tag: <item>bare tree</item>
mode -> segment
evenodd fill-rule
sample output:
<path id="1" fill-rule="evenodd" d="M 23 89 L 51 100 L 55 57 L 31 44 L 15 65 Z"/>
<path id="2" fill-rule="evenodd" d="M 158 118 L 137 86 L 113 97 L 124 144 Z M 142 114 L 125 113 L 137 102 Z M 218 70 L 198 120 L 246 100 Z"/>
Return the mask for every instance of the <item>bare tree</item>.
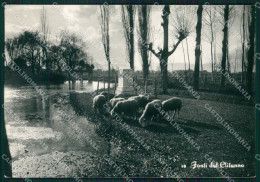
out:
<path id="1" fill-rule="evenodd" d="M 203 6 L 201 5 L 199 5 L 197 11 L 197 17 L 196 34 L 196 39 L 195 56 L 195 60 L 194 77 L 194 89 L 198 90 L 199 88 L 199 71 L 200 63 L 201 51 L 200 46 L 201 48 L 201 36 L 202 22 L 202 18 Z"/>
<path id="2" fill-rule="evenodd" d="M 1 169 L 3 169 L 3 174 L 2 172 L 1 175 L 2 178 L 2 174 L 6 177 L 12 177 L 12 159 L 9 147 L 8 138 L 7 139 L 6 129 L 5 122 L 3 125 L 2 132 L 1 134 L 3 138 L 1 138 L 1 143 L 2 145 L 1 150 L 1 154 L 3 154 L 2 158 L 4 157 L 8 159 L 9 160 L 1 160 L 4 161 L 0 163 L 2 163 L 2 165 Z"/>
<path id="3" fill-rule="evenodd" d="M 217 32 L 214 32 L 215 41 L 214 44 L 214 59 L 216 64 L 214 66 L 214 68 L 213 66 L 215 73 L 216 71 L 216 69 L 217 65 L 216 65 L 218 60 L 217 59 L 217 44 L 218 46 L 217 40 L 218 42 L 217 36 Z M 214 81 L 215 83 L 216 79 L 214 76 Z"/>
<path id="4" fill-rule="evenodd" d="M 237 70 L 237 55 L 238 51 L 238 47 L 237 45 L 235 56 L 235 61 L 234 65 L 235 63 L 234 69 L 234 73 L 238 72 L 237 71 L 236 68 Z"/>
<path id="5" fill-rule="evenodd" d="M 201 50 L 200 62 L 200 71 L 202 72 L 204 70 L 203 67 L 203 63 L 202 59 L 203 55 L 203 53 Z M 202 44 L 200 47 L 200 51 L 201 49 L 202 51 Z"/>
<path id="6" fill-rule="evenodd" d="M 46 68 L 48 72 L 50 68 L 50 61 L 49 61 L 47 53 L 48 53 L 47 49 L 49 29 L 49 27 L 47 23 L 47 19 L 46 10 L 43 5 L 41 12 L 41 25 L 42 41 L 43 55 L 43 59 L 46 64 Z"/>
<path id="7" fill-rule="evenodd" d="M 214 48 L 213 50 L 214 43 L 216 40 L 215 36 L 216 34 L 217 29 L 218 21 L 216 14 L 216 7 L 214 6 L 208 6 L 208 7 L 204 9 L 205 15 L 204 13 L 203 21 L 207 28 L 209 33 L 206 33 L 205 36 L 210 43 L 211 48 L 210 53 L 211 51 L 211 62 L 212 76 L 212 80 L 214 80 L 214 65 L 216 61 L 214 55 Z"/>
<path id="8" fill-rule="evenodd" d="M 255 44 L 255 30 L 256 16 L 255 7 L 253 4 L 251 7 L 251 17 L 250 15 L 251 20 L 249 26 L 249 48 L 247 56 L 248 63 L 247 72 L 247 89 L 249 93 L 252 93 L 252 83 L 253 75 L 252 73 L 254 64 Z"/>
<path id="9" fill-rule="evenodd" d="M 190 60 L 189 51 L 187 37 L 186 39 L 186 45 L 187 53 L 188 63 L 188 67 L 189 77 L 190 75 Z"/>
<path id="10" fill-rule="evenodd" d="M 121 6 L 122 12 L 122 21 L 124 30 L 125 38 L 127 46 L 126 46 L 127 48 L 128 60 L 130 64 L 130 67 L 133 71 L 134 69 L 134 28 L 135 10 L 135 6 L 133 5 L 123 5 Z"/>
<path id="11" fill-rule="evenodd" d="M 227 38 L 228 36 L 227 41 L 227 55 L 226 53 L 227 61 L 227 69 L 228 73 L 232 74 L 231 73 L 231 66 L 230 62 L 229 47 L 229 32 L 230 26 L 231 28 L 234 21 L 235 14 L 235 10 L 234 6 L 231 6 L 229 9 L 229 16 L 228 23 L 228 27 Z"/>
<path id="12" fill-rule="evenodd" d="M 146 81 L 149 73 L 149 53 L 147 49 L 147 44 L 150 40 L 150 35 L 151 31 L 150 26 L 150 17 L 151 7 L 146 5 L 140 5 L 142 6 L 138 6 L 138 21 L 139 25 L 138 34 L 138 49 L 141 55 L 142 60 L 143 76 L 144 82 Z M 151 56 L 150 57 L 151 59 Z"/>
<path id="13" fill-rule="evenodd" d="M 216 12 L 219 16 L 218 18 L 218 22 L 221 24 L 223 33 L 222 48 L 221 68 L 222 69 L 224 74 L 227 70 L 227 72 L 231 74 L 231 68 L 229 50 L 229 35 L 230 27 L 232 27 L 232 25 L 235 19 L 235 6 L 223 6 L 221 5 L 216 7 Z M 221 80 L 221 86 L 224 86 L 220 88 L 223 89 L 225 84 L 225 77 L 222 73 Z"/>
<path id="14" fill-rule="evenodd" d="M 109 6 L 106 6 L 100 5 L 100 9 L 99 18 L 101 29 L 102 37 L 102 41 L 108 65 L 108 92 L 110 88 L 110 76 L 111 68 L 110 51 L 110 46 L 109 29 Z"/>
<path id="15" fill-rule="evenodd" d="M 160 63 L 161 72 L 162 80 L 163 93 L 167 93 L 168 85 L 168 57 L 174 53 L 178 46 L 181 42 L 183 40 L 189 35 L 191 26 L 190 22 L 180 13 L 176 13 L 173 20 L 176 21 L 173 23 L 175 30 L 175 35 L 177 39 L 177 43 L 173 45 L 173 47 L 171 51 L 167 51 L 169 50 L 168 45 L 168 37 L 169 39 L 168 33 L 169 21 L 170 9 L 169 5 L 165 5 L 162 11 L 162 17 L 163 21 L 161 25 L 162 25 L 164 33 L 163 49 L 159 49 L 157 53 L 153 48 L 153 44 L 151 42 L 149 45 L 148 49 L 159 59 Z"/>
<path id="16" fill-rule="evenodd" d="M 229 46 L 229 27 L 232 26 L 232 20 L 234 20 L 235 13 L 234 12 L 234 7 L 229 8 L 231 7 L 229 5 L 225 5 L 224 8 L 224 12 L 223 16 L 224 18 L 224 22 L 220 22 L 224 25 L 223 32 L 222 50 L 221 68 L 223 70 L 222 73 L 223 73 L 221 76 L 221 89 L 223 89 L 225 85 L 225 75 L 224 75 L 227 70 L 230 73 L 231 68 L 230 70 L 229 52 L 228 54 L 229 48 L 228 50 Z M 221 15 L 223 11 L 220 11 Z"/>
<path id="17" fill-rule="evenodd" d="M 184 60 L 184 63 L 185 73 L 186 75 L 186 55 L 185 54 L 183 42 L 182 43 L 182 48 Z"/>
<path id="18" fill-rule="evenodd" d="M 185 17 L 182 21 L 182 22 L 187 25 L 184 25 L 189 27 L 188 29 L 192 30 L 194 26 L 194 18 L 196 11 L 196 7 L 194 6 L 181 6 L 182 12 L 183 13 L 181 13 L 183 17 Z M 188 36 L 186 39 L 186 48 L 188 64 L 188 69 L 189 75 L 190 77 L 190 58 L 189 51 L 188 40 Z M 178 14 L 180 14 L 179 12 Z"/>
<path id="19" fill-rule="evenodd" d="M 244 69 L 245 61 L 245 11 L 246 9 L 244 4 L 243 8 L 242 19 L 242 30 L 241 30 L 240 28 L 240 32 L 243 31 L 242 32 L 241 35 L 242 51 L 241 67 L 241 81 L 244 82 L 244 73 L 245 67 Z"/>

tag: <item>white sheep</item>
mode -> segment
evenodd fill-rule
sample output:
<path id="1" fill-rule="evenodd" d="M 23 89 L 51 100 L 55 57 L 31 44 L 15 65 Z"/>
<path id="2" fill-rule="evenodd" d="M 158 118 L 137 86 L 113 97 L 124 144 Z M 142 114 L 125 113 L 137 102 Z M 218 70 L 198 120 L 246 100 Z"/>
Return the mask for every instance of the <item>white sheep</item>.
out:
<path id="1" fill-rule="evenodd" d="M 114 108 L 117 103 L 117 102 L 125 100 L 124 98 L 112 98 L 110 101 L 111 108 Z"/>
<path id="2" fill-rule="evenodd" d="M 161 101 L 158 99 L 148 103 L 145 108 L 143 112 L 143 113 L 139 119 L 139 123 L 140 123 L 142 127 L 145 127 L 149 125 L 154 118 L 160 116 L 160 110 L 162 106 L 162 105 Z"/>
<path id="3" fill-rule="evenodd" d="M 122 116 L 122 115 L 126 115 L 132 117 L 130 116 L 134 116 L 134 118 L 136 118 L 138 106 L 138 102 L 135 100 L 125 100 L 121 101 L 117 102 L 117 103 L 114 107 L 111 112 L 111 114 L 112 118 L 115 114 L 118 114 Z"/>
<path id="4" fill-rule="evenodd" d="M 103 95 L 98 95 L 94 97 L 93 100 L 93 106 L 94 110 L 98 111 L 99 113 L 103 113 L 104 109 L 104 106 L 106 102 L 106 97 Z"/>
<path id="5" fill-rule="evenodd" d="M 138 96 L 133 96 L 128 98 L 128 100 L 132 99 L 137 101 L 140 108 L 145 108 L 146 104 L 147 106 L 148 101 L 147 97 L 144 95 L 140 95 Z"/>
<path id="6" fill-rule="evenodd" d="M 173 116 L 172 114 L 172 118 L 174 118 L 176 113 L 177 113 L 177 117 L 179 116 L 179 112 L 182 106 L 182 102 L 180 98 L 175 97 L 171 98 L 162 102 L 162 110 L 163 110 L 167 113 L 168 111 L 168 115 L 170 111 L 174 111 Z"/>
<path id="7" fill-rule="evenodd" d="M 108 101 L 113 98 L 114 98 L 115 95 L 111 93 L 103 91 L 104 92 L 102 92 L 98 95 L 104 95 L 105 96 L 107 101 Z"/>

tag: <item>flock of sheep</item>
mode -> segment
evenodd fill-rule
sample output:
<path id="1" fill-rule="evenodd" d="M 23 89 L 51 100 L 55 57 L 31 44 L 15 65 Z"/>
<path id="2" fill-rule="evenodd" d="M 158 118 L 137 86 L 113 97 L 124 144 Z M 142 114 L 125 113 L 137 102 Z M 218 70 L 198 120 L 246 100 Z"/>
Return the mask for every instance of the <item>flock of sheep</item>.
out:
<path id="1" fill-rule="evenodd" d="M 93 98 L 93 106 L 94 110 L 102 114 L 102 113 L 109 112 L 110 116 L 114 117 L 116 115 L 121 116 L 133 117 L 135 121 L 139 115 L 139 122 L 143 128 L 151 124 L 151 122 L 156 118 L 160 118 L 162 114 L 168 114 L 168 117 L 173 110 L 172 118 L 174 119 L 176 112 L 178 116 L 182 105 L 181 99 L 174 97 L 171 98 L 162 102 L 158 99 L 150 101 L 148 100 L 147 96 L 143 95 L 129 97 L 128 99 L 123 98 L 107 92 L 102 92 Z"/>

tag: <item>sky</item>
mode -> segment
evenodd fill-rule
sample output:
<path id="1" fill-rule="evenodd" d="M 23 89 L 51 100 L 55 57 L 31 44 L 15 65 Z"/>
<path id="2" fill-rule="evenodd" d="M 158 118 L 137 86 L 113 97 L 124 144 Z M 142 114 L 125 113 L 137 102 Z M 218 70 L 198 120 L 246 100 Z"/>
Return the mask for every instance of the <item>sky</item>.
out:
<path id="1" fill-rule="evenodd" d="M 40 19 L 42 8 L 46 9 L 47 21 L 49 28 L 49 36 L 51 41 L 55 42 L 59 36 L 60 32 L 64 30 L 71 32 L 82 38 L 86 45 L 84 49 L 93 57 L 93 62 L 96 68 L 107 69 L 107 60 L 106 62 L 100 31 L 101 30 L 98 17 L 99 5 L 13 5 L 5 5 L 5 39 L 15 37 L 24 31 L 24 30 L 39 31 L 41 26 Z M 130 68 L 126 55 L 126 45 L 121 17 L 121 5 L 110 5 L 110 20 L 109 24 L 110 28 L 110 50 L 112 67 L 122 69 Z M 150 16 L 151 22 L 153 48 L 157 51 L 158 47 L 162 48 L 163 42 L 163 30 L 161 25 L 162 19 L 161 17 L 163 6 L 159 5 L 153 5 L 152 7 Z M 235 13 L 233 23 L 229 35 L 229 51 L 232 58 L 236 51 L 241 52 L 241 40 L 240 36 L 241 18 L 242 6 L 234 6 Z M 186 63 L 187 61 L 187 48 L 186 41 L 183 41 L 183 46 L 180 44 L 177 49 L 169 58 L 169 70 L 173 70 L 184 69 L 184 60 L 183 47 L 185 51 Z M 187 39 L 190 60 L 191 62 L 191 69 L 194 69 L 195 55 L 195 28 L 197 19 L 196 16 L 196 10 L 197 6 L 193 6 L 195 14 L 188 12 L 186 17 L 194 24 L 190 34 Z M 173 46 L 172 45 L 178 41 L 175 37 L 175 32 L 173 27 L 174 23 L 174 15 L 180 10 L 182 11 L 184 6 L 177 6 L 171 5 L 171 13 L 169 22 L 169 50 L 171 50 Z M 210 72 L 210 45 L 206 38 L 202 34 L 202 57 L 204 68 Z M 135 70 L 142 70 L 142 64 L 140 55 L 138 51 L 137 40 L 135 36 Z M 220 60 L 222 44 L 222 27 L 220 26 L 217 30 L 217 47 L 218 57 Z M 159 62 L 157 58 L 152 55 L 151 60 L 151 69 L 155 70 L 159 70 Z M 136 13 L 135 18 L 135 34 L 138 27 L 138 16 Z M 207 27 L 203 24 L 202 30 L 203 34 L 207 32 Z"/>

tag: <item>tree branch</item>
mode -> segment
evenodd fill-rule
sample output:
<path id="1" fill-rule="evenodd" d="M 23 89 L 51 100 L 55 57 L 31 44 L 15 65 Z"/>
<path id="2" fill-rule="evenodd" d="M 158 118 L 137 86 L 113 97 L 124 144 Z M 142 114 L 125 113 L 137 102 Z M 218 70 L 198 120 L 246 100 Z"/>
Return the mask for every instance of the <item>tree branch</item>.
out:
<path id="1" fill-rule="evenodd" d="M 168 52 L 168 56 L 170 56 L 174 51 L 175 53 L 175 51 L 180 43 L 183 39 L 179 38 L 177 43 L 174 45 L 172 50 Z"/>
<path id="2" fill-rule="evenodd" d="M 154 49 L 153 51 L 152 44 L 151 42 L 148 47 L 148 51 L 149 50 L 158 58 L 160 58 L 161 54 L 160 56 L 160 52 L 156 53 Z"/>

